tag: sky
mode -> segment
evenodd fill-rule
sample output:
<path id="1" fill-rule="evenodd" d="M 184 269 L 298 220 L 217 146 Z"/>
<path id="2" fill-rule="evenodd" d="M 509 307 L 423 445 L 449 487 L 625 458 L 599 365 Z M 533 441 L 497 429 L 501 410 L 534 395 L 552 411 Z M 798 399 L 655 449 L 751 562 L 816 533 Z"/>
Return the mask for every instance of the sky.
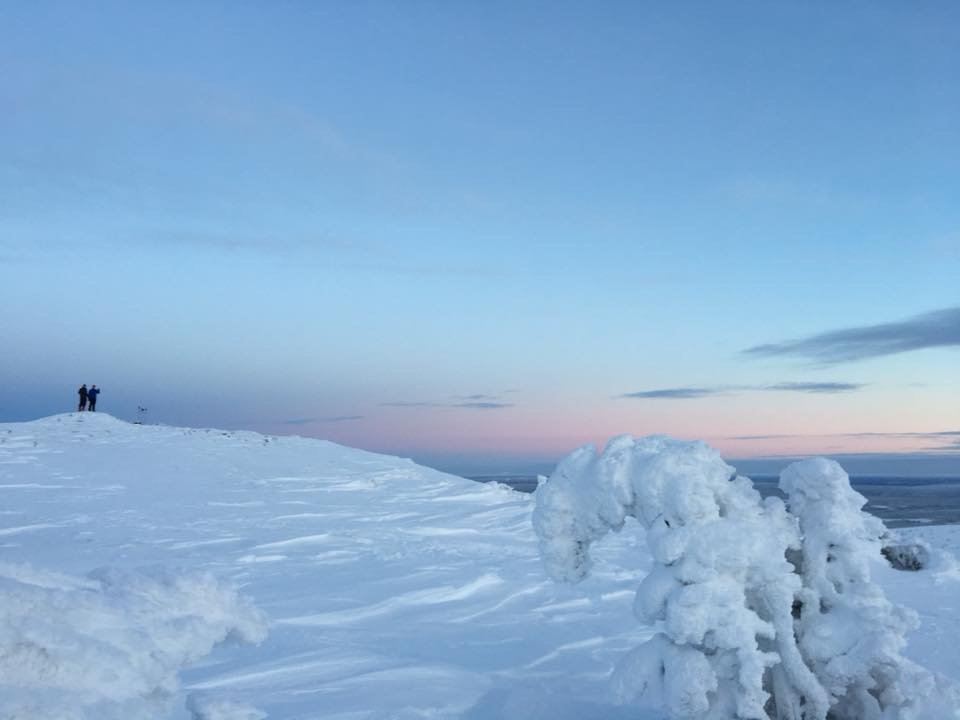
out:
<path id="1" fill-rule="evenodd" d="M 466 474 L 547 468 L 576 446 L 624 433 L 700 438 L 754 467 L 812 453 L 844 457 L 862 472 L 960 473 L 960 22 L 960 5 L 949 2 L 618 2 L 596 3 L 490 2 L 37 2 L 0 5 L 0 423 L 72 410 L 81 382 L 102 386 L 99 409 L 130 420 L 145 406 L 148 421 L 306 435 L 403 456 Z"/>

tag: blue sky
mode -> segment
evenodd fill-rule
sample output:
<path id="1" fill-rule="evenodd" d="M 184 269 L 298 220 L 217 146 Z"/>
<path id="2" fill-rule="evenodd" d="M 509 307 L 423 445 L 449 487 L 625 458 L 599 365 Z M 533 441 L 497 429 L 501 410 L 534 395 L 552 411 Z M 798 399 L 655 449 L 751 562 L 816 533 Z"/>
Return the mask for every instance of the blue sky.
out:
<path id="1" fill-rule="evenodd" d="M 960 305 L 960 9 L 954 3 L 255 3 L 37 3 L 7 4 L 0 12 L 0 297 L 3 309 L 0 422 L 67 410 L 80 381 L 104 386 L 101 408 L 127 418 L 145 404 L 156 421 L 315 435 L 459 469 L 546 464 L 577 445 L 623 431 L 708 438 L 731 457 L 850 452 L 871 458 L 919 453 L 960 474 L 954 431 L 960 429 L 957 316 Z"/>

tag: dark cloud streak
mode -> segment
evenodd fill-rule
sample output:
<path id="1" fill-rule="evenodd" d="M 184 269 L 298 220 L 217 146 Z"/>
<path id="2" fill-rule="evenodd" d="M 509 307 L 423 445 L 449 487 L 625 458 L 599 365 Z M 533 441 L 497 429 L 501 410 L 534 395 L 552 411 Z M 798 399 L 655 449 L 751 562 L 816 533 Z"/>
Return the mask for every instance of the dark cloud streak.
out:
<path id="1" fill-rule="evenodd" d="M 623 398 L 646 399 L 692 399 L 710 396 L 720 394 L 722 390 L 715 388 L 709 388 L 690 387 L 686 388 L 671 388 L 625 393 L 619 397 Z"/>
<path id="2" fill-rule="evenodd" d="M 410 408 L 419 407 L 446 407 L 446 405 L 440 403 L 405 401 L 396 401 L 394 402 L 388 402 L 380 403 L 380 407 Z"/>
<path id="3" fill-rule="evenodd" d="M 380 403 L 380 407 L 407 408 L 457 408 L 481 410 L 500 409 L 514 407 L 513 403 L 494 402 L 482 401 L 471 401 L 452 403 L 418 402 L 408 401 L 399 401 L 395 402 L 390 402 Z"/>
<path id="4" fill-rule="evenodd" d="M 903 321 L 848 328 L 827 332 L 796 340 L 754 346 L 741 352 L 747 356 L 760 357 L 792 357 L 803 358 L 826 364 L 834 364 L 890 355 L 928 348 L 960 346 L 960 307 L 951 307 L 918 315 Z"/>
<path id="5" fill-rule="evenodd" d="M 833 433 L 828 435 L 808 434 L 783 434 L 749 435 L 730 436 L 725 439 L 740 440 L 792 439 L 801 438 L 839 437 L 846 438 L 864 438 L 869 437 L 888 438 L 932 438 L 958 435 L 960 432 L 950 431 L 941 432 L 867 432 Z"/>
<path id="6" fill-rule="evenodd" d="M 340 416 L 315 417 L 303 418 L 299 418 L 282 421 L 282 425 L 306 425 L 316 423 L 333 423 L 358 420 L 364 419 L 364 415 L 344 415 Z"/>
<path id="7" fill-rule="evenodd" d="M 642 399 L 667 399 L 671 400 L 694 399 L 725 394 L 733 394 L 741 392 L 796 392 L 812 394 L 835 394 L 856 391 L 865 386 L 859 383 L 839 382 L 783 382 L 770 385 L 711 387 L 688 387 L 659 389 L 626 393 L 619 398 Z"/>
<path id="8" fill-rule="evenodd" d="M 476 409 L 496 409 L 514 407 L 513 403 L 491 402 L 463 402 L 449 405 L 449 407 L 467 408 Z"/>
<path id="9" fill-rule="evenodd" d="M 785 382 L 763 387 L 758 389 L 769 391 L 778 391 L 797 392 L 821 394 L 831 394 L 855 391 L 863 387 L 864 384 L 840 382 Z"/>
<path id="10" fill-rule="evenodd" d="M 839 438 L 847 439 L 854 438 L 889 438 L 906 440 L 911 439 L 924 439 L 932 441 L 941 440 L 940 444 L 917 450 L 916 452 L 924 454 L 931 452 L 938 453 L 952 453 L 960 450 L 960 430 L 946 430 L 942 431 L 868 432 L 832 433 L 828 435 L 808 434 L 810 435 L 793 434 L 746 435 L 732 436 L 725 439 L 732 440 L 761 441 L 765 440 Z"/>

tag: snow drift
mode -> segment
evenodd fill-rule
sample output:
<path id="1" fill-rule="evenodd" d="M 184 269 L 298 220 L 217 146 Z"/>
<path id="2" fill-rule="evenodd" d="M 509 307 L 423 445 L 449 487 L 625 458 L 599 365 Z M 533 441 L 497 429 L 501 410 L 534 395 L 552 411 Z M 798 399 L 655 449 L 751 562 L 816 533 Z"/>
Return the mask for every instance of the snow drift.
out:
<path id="1" fill-rule="evenodd" d="M 633 516 L 647 529 L 647 545 L 656 565 L 637 590 L 634 612 L 643 623 L 658 623 L 661 631 L 621 660 L 613 679 L 621 698 L 654 708 L 665 708 L 671 717 L 711 719 L 745 718 L 789 720 L 875 720 L 958 717 L 958 695 L 947 683 L 902 656 L 906 633 L 916 625 L 916 615 L 889 602 L 871 576 L 871 568 L 880 558 L 882 522 L 861 511 L 866 499 L 851 489 L 847 476 L 836 462 L 818 458 L 794 464 L 782 473 L 780 486 L 788 499 L 761 498 L 747 477 L 738 476 L 707 444 L 654 437 L 637 440 L 625 435 L 611 440 L 602 455 L 589 446 L 572 453 L 538 491 L 533 521 L 546 569 L 554 579 L 578 582 L 590 572 L 590 545 Z"/>
<path id="2" fill-rule="evenodd" d="M 180 720 L 292 720 L 466 720 L 665 720 L 664 707 L 641 711 L 633 704 L 615 705 L 609 675 L 611 668 L 665 625 L 636 623 L 631 614 L 638 585 L 664 563 L 652 557 L 643 524 L 633 521 L 589 547 L 590 577 L 575 585 L 551 582 L 544 575 L 531 517 L 536 497 L 495 484 L 480 484 L 394 458 L 307 438 L 269 436 L 250 432 L 130 424 L 97 412 L 0 425 L 0 657 L 23 651 L 16 645 L 30 636 L 56 664 L 37 666 L 38 673 L 21 672 L 20 660 L 0 666 L 0 718 L 86 720 L 123 717 Z M 938 549 L 960 549 L 960 525 L 903 529 L 887 542 L 904 545 L 929 541 L 929 564 L 915 573 L 870 564 L 871 579 L 880 583 L 888 598 L 918 611 L 923 619 L 902 654 L 954 677 L 960 665 L 957 563 Z M 255 639 L 248 602 L 233 604 L 215 588 L 236 587 L 270 618 L 270 634 L 261 644 L 233 647 L 232 637 Z M 665 486 L 655 490 L 666 504 L 688 502 Z M 212 619 L 218 627 L 184 631 L 179 626 Z M 721 474 L 715 483 L 722 498 L 729 475 Z M 199 660 L 195 659 L 220 637 L 227 639 Z M 628 689 L 635 690 L 639 674 L 626 674 Z M 161 566 L 183 572 L 131 570 Z M 746 545 L 750 563 L 761 554 Z"/>
<path id="3" fill-rule="evenodd" d="M 161 568 L 132 572 L 106 568 L 83 578 L 35 570 L 25 565 L 0 564 L 0 717 L 11 720 L 147 720 L 165 715 L 179 686 L 178 671 L 209 653 L 214 646 L 227 640 L 256 643 L 265 639 L 266 625 L 263 615 L 237 594 L 235 589 L 204 572 L 174 573 Z M 196 703 L 195 716 L 202 718 L 240 718 L 241 714 L 218 714 L 212 704 Z"/>

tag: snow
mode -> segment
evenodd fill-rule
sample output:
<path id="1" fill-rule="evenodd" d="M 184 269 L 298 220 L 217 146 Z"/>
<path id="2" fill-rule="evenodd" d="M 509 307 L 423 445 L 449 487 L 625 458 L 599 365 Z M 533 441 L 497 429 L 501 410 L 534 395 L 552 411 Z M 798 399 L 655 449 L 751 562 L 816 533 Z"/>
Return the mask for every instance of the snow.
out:
<path id="1" fill-rule="evenodd" d="M 763 718 L 769 695 L 764 683 L 770 669 L 788 686 L 800 688 L 813 717 L 825 717 L 828 698 L 800 658 L 793 639 L 791 609 L 801 583 L 787 559 L 788 550 L 799 548 L 799 533 L 777 497 L 761 501 L 760 494 L 705 444 L 654 437 L 637 440 L 623 435 L 612 440 L 601 455 L 591 446 L 571 454 L 538 492 L 534 523 L 547 569 L 558 579 L 582 580 L 589 568 L 589 546 L 610 530 L 619 531 L 628 516 L 637 518 L 647 530 L 647 545 L 656 565 L 638 588 L 634 613 L 643 623 L 659 623 L 662 631 L 622 659 L 613 680 L 622 698 L 655 709 L 664 707 L 672 718 Z"/>
<path id="2" fill-rule="evenodd" d="M 178 670 L 208 654 L 214 646 L 231 638 L 240 642 L 261 642 L 266 635 L 266 619 L 237 594 L 234 588 L 218 581 L 208 572 L 173 573 L 159 568 L 138 573 L 105 568 L 84 579 L 32 569 L 29 565 L 0 565 L 0 717 L 37 720 L 95 717 L 104 720 L 133 720 L 165 714 L 178 688 Z"/>
<path id="3" fill-rule="evenodd" d="M 227 700 L 212 700 L 199 695 L 191 695 L 186 705 L 193 715 L 193 720 L 263 720 L 267 717 L 265 713 L 247 704 L 237 703 Z"/>
<path id="4" fill-rule="evenodd" d="M 60 677 L 17 662 L 18 676 L 0 668 L 0 717 L 47 719 L 41 714 L 11 714 L 12 702 L 74 702 L 51 718 L 169 717 L 178 720 L 280 720 L 384 718 L 660 719 L 667 715 L 654 704 L 644 711 L 619 702 L 610 671 L 636 648 L 663 628 L 633 618 L 635 591 L 654 566 L 644 528 L 612 504 L 601 509 L 622 531 L 591 542 L 589 576 L 574 585 L 553 582 L 544 571 L 531 521 L 534 498 L 497 484 L 481 485 L 397 459 L 316 440 L 235 432 L 132 425 L 99 413 L 61 415 L 29 423 L 0 424 L 0 658 L 8 658 L 28 632 L 56 651 Z M 873 574 L 892 602 L 913 607 L 921 619 L 903 654 L 955 679 L 960 673 L 957 569 L 945 558 L 934 568 L 912 573 L 877 567 Z M 647 488 L 677 519 L 698 517 L 712 510 L 665 486 Z M 905 543 L 926 539 L 932 548 L 960 549 L 960 527 L 900 530 Z M 653 575 L 644 596 L 648 614 L 655 614 L 664 579 Z M 29 598 L 33 609 L 22 613 L 9 598 Z M 676 551 L 662 537 L 662 558 Z M 91 670 L 113 673 L 110 683 Z"/>
<path id="5" fill-rule="evenodd" d="M 757 490 L 705 444 L 656 436 L 639 439 L 620 435 L 599 454 L 591 445 L 572 453 L 538 491 L 533 520 L 546 570 L 556 579 L 578 582 L 590 574 L 590 546 L 611 531 L 621 531 L 627 517 L 636 518 L 647 531 L 647 546 L 656 565 L 638 587 L 634 611 L 639 621 L 662 629 L 620 661 L 613 680 L 622 698 L 678 718 L 813 720 L 879 720 L 960 717 L 960 692 L 955 684 L 901 655 L 908 632 L 918 626 L 915 612 L 891 603 L 872 577 L 871 566 L 882 567 L 883 522 L 861 511 L 867 500 L 851 488 L 848 476 L 837 463 L 820 457 L 794 463 L 781 474 L 780 487 L 787 496 L 787 507 L 778 497 L 762 500 Z M 931 570 L 935 582 L 954 577 L 956 564 L 943 561 Z"/>

